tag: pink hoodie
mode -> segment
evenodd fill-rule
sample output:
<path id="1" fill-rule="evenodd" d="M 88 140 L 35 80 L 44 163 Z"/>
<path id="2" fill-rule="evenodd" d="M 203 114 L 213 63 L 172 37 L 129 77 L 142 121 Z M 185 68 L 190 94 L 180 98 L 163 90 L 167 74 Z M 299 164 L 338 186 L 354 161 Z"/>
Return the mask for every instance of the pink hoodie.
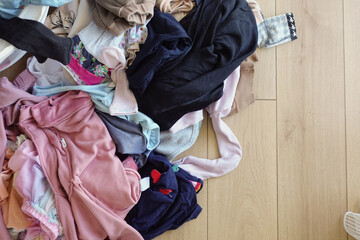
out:
<path id="1" fill-rule="evenodd" d="M 70 91 L 50 98 L 34 106 L 25 107 L 21 109 L 19 124 L 26 134 L 31 138 L 37 149 L 42 167 L 54 193 L 58 214 L 67 239 L 104 239 L 108 236 L 111 239 L 133 240 L 142 239 L 141 235 L 133 228 L 125 222 L 124 218 L 128 212 L 138 201 L 141 193 L 139 184 L 140 176 L 134 169 L 124 168 L 121 162 L 115 155 L 115 146 L 106 128 L 100 119 L 94 112 L 94 107 L 88 94 L 81 91 Z"/>

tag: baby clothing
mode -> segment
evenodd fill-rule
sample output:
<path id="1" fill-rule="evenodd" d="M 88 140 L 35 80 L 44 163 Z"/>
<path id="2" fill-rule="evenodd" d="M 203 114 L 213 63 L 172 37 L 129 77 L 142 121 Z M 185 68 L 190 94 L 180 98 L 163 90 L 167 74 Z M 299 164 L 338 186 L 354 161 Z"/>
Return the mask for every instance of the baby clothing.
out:
<path id="1" fill-rule="evenodd" d="M 94 112 L 93 104 L 88 94 L 81 91 L 69 91 L 69 92 L 52 97 L 33 106 L 24 107 L 20 109 L 19 125 L 24 132 L 33 142 L 39 154 L 40 163 L 54 193 L 59 217 L 67 239 L 105 239 L 108 235 L 109 239 L 118 239 L 131 240 L 142 239 L 141 235 L 124 221 L 124 217 L 137 202 L 140 196 L 139 174 L 132 169 L 124 168 L 121 162 L 115 155 L 115 146 L 106 128 L 100 119 Z"/>
<path id="2" fill-rule="evenodd" d="M 100 60 L 105 63 L 108 67 L 112 68 L 111 77 L 112 81 L 116 84 L 113 100 L 109 108 L 110 115 L 128 115 L 135 114 L 138 110 L 137 102 L 132 91 L 130 90 L 128 80 L 125 72 L 126 62 L 125 56 L 123 50 L 117 47 L 113 47 L 109 46 L 101 49 L 100 54 Z"/>
<path id="3" fill-rule="evenodd" d="M 115 1 L 109 0 L 88 0 L 91 8 L 91 13 L 93 21 L 100 27 L 105 30 L 110 31 L 113 35 L 118 36 L 138 24 L 143 26 L 153 15 L 153 11 L 155 3 L 155 0 L 140 0 L 136 1 L 126 0 L 119 0 Z"/>
<path id="4" fill-rule="evenodd" d="M 18 48 L 29 52 L 35 55 L 35 56 L 41 64 L 48 58 L 54 59 L 66 65 L 70 62 L 70 55 L 72 44 L 73 44 L 72 39 L 68 38 L 63 38 L 55 35 L 54 33 L 41 23 L 31 20 L 23 19 L 16 17 L 9 19 L 5 19 L 0 16 L 0 38 L 4 39 L 13 45 Z"/>
<path id="5" fill-rule="evenodd" d="M 295 22 L 294 17 L 292 13 L 288 13 L 264 19 L 264 21 L 257 25 L 259 35 L 258 40 L 258 44 L 259 48 L 266 47 L 272 47 L 295 40 L 297 38 Z"/>
<path id="6" fill-rule="evenodd" d="M 152 152 L 149 156 L 147 162 L 143 168 L 139 169 L 139 173 L 143 179 L 148 177 L 150 186 L 147 190 L 143 191 L 139 201 L 129 213 L 126 217 L 126 221 L 132 226 L 139 231 L 145 240 L 152 239 L 168 230 L 177 228 L 187 221 L 194 219 L 199 215 L 202 209 L 197 203 L 196 193 L 201 190 L 203 183 L 200 179 L 192 175 L 172 164 L 162 155 Z"/>

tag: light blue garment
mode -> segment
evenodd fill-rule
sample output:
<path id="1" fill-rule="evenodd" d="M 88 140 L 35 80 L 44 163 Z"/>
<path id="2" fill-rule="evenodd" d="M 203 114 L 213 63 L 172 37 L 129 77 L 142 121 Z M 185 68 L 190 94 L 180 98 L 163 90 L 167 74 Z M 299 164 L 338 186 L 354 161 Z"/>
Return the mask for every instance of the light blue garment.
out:
<path id="1" fill-rule="evenodd" d="M 156 151 L 166 156 L 169 161 L 173 161 L 178 155 L 188 149 L 194 144 L 197 139 L 199 135 L 202 121 L 200 121 L 193 125 L 179 131 L 175 133 L 171 133 L 169 130 L 160 132 L 160 144 L 157 146 Z"/>
<path id="2" fill-rule="evenodd" d="M 0 0 L 0 7 L 7 8 L 15 8 L 17 9 L 21 7 L 22 6 L 31 5 L 29 4 L 36 5 L 42 5 L 47 6 L 58 7 L 62 5 L 72 1 L 73 0 Z"/>
<path id="3" fill-rule="evenodd" d="M 6 19 L 10 19 L 14 17 L 19 16 L 22 10 L 23 9 L 11 9 L 0 7 L 0 17 L 2 17 Z"/>
<path id="4" fill-rule="evenodd" d="M 4 18 L 9 19 L 20 15 L 20 14 L 23 9 L 19 7 L 32 4 L 33 5 L 39 5 L 57 7 L 72 1 L 73 0 L 0 0 L 0 16 Z"/>
<path id="5" fill-rule="evenodd" d="M 50 86 L 34 86 L 32 94 L 38 96 L 52 96 L 62 92 L 73 90 L 80 90 L 88 93 L 95 105 L 95 108 L 102 112 L 109 113 L 109 107 L 112 102 L 114 94 L 114 90 L 113 83 L 106 83 L 95 85 L 87 85 L 67 86 L 63 86 L 61 83 Z M 147 149 L 152 150 L 156 148 L 160 142 L 160 129 L 158 125 L 150 118 L 141 112 L 137 112 L 136 114 L 130 115 L 118 115 L 117 117 L 127 120 L 136 124 L 138 124 L 142 127 L 142 131 L 147 140 Z"/>

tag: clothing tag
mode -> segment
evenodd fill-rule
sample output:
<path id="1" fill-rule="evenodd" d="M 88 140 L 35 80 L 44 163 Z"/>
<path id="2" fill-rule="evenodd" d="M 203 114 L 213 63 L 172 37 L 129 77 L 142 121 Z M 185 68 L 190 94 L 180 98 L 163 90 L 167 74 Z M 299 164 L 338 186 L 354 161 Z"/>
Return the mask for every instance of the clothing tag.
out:
<path id="1" fill-rule="evenodd" d="M 150 189 L 150 177 L 144 177 L 146 178 L 142 178 L 140 181 L 141 190 L 142 192 L 148 189 L 149 187 Z"/>

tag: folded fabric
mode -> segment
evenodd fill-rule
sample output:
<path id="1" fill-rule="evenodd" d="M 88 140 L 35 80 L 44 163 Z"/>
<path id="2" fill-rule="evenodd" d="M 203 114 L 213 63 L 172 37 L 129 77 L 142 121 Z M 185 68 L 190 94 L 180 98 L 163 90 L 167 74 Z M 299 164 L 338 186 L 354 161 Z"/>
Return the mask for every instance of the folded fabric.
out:
<path id="1" fill-rule="evenodd" d="M 240 75 L 240 66 L 224 81 L 224 95 L 217 101 L 208 106 L 206 109 L 210 116 L 215 134 L 220 155 L 220 158 L 212 160 L 192 156 L 188 156 L 182 159 L 172 162 L 177 165 L 178 163 L 179 167 L 189 172 L 190 174 L 195 175 L 204 180 L 213 177 L 219 177 L 235 169 L 238 165 L 242 157 L 242 149 L 235 135 L 232 131 L 222 119 L 224 117 L 228 115 L 231 109 L 235 94 L 236 86 L 238 83 Z"/>
<path id="2" fill-rule="evenodd" d="M 197 203 L 196 193 L 201 190 L 203 183 L 200 179 L 192 175 L 172 164 L 162 155 L 152 152 L 149 156 L 148 160 L 144 167 L 138 170 L 142 178 L 148 177 L 150 186 L 147 190 L 143 191 L 139 201 L 129 213 L 126 217 L 126 221 L 132 226 L 139 231 L 145 240 L 152 239 L 168 230 L 177 228 L 187 221 L 194 219 L 199 215 L 202 209 Z"/>
<path id="3" fill-rule="evenodd" d="M 190 50 L 159 68 L 142 95 L 134 92 L 140 110 L 153 119 L 160 127 L 162 131 L 168 129 L 186 113 L 203 109 L 223 95 L 223 82 L 240 64 L 243 60 L 254 52 L 257 46 L 257 28 L 255 19 L 250 7 L 245 0 L 229 0 L 225 1 L 197 0 L 195 9 L 179 22 L 193 41 Z M 134 90 L 136 86 L 132 86 L 133 80 L 128 76 L 130 87 Z M 132 67 L 141 53 L 142 49 L 131 66 Z"/>
<path id="4" fill-rule="evenodd" d="M 54 59 L 66 65 L 70 62 L 70 56 L 71 48 L 73 43 L 72 39 L 68 38 L 64 38 L 56 36 L 52 31 L 42 24 L 36 21 L 24 19 L 21 19 L 17 17 L 8 20 L 0 17 L 0 37 L 13 45 L 18 48 L 29 52 L 35 55 L 39 62 L 43 63 L 48 58 Z"/>
<path id="5" fill-rule="evenodd" d="M 191 45 L 191 41 L 186 32 L 172 15 L 160 12 L 155 6 L 154 11 L 154 16 L 147 25 L 148 31 L 148 36 L 144 44 L 141 48 L 141 50 L 137 55 L 131 66 L 128 67 L 126 73 L 129 80 L 130 88 L 140 97 L 144 92 L 151 81 L 158 68 L 181 55 L 187 51 Z"/>
<path id="6" fill-rule="evenodd" d="M 155 5 L 155 0 L 140 0 L 136 1 L 126 0 L 119 0 L 115 1 L 109 0 L 88 0 L 91 8 L 91 15 L 93 20 L 97 25 L 103 29 L 110 31 L 113 35 L 118 36 L 127 30 L 131 28 L 137 24 L 144 25 L 146 21 L 150 19 L 153 15 L 153 9 Z"/>
<path id="7" fill-rule="evenodd" d="M 22 107 L 20 111 L 19 126 L 33 142 L 39 154 L 41 165 L 55 196 L 56 206 L 66 239 L 105 239 L 108 235 L 109 239 L 142 239 L 139 233 L 124 221 L 124 217 L 137 202 L 140 196 L 139 174 L 132 169 L 123 167 L 122 163 L 115 155 L 115 146 L 105 126 L 100 119 L 94 112 L 94 108 L 89 95 L 81 91 L 69 91 L 69 92 L 51 97 L 33 106 Z"/>
<path id="8" fill-rule="evenodd" d="M 292 41 L 297 39 L 296 29 L 294 17 L 292 13 L 288 13 L 264 19 L 264 21 L 257 25 L 259 37 L 258 38 L 258 44 L 259 48 L 266 47 L 273 47 L 285 43 Z"/>
<path id="9" fill-rule="evenodd" d="M 117 47 L 105 47 L 100 50 L 100 60 L 113 70 L 111 72 L 111 77 L 112 81 L 116 84 L 114 96 L 113 100 L 109 108 L 110 115 L 128 115 L 135 114 L 138 110 L 137 102 L 132 91 L 130 90 L 128 80 L 125 72 L 126 62 L 124 50 Z"/>

